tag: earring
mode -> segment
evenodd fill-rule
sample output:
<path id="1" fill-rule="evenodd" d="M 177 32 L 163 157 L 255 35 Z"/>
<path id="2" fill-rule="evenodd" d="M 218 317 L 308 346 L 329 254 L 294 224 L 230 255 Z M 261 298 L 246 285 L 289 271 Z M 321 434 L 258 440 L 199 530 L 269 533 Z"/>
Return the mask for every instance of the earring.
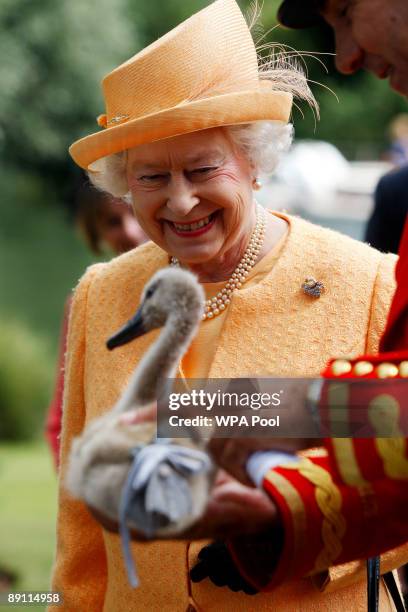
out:
<path id="1" fill-rule="evenodd" d="M 253 190 L 258 191 L 262 188 L 262 184 L 258 178 L 254 178 L 253 182 L 252 183 Z"/>

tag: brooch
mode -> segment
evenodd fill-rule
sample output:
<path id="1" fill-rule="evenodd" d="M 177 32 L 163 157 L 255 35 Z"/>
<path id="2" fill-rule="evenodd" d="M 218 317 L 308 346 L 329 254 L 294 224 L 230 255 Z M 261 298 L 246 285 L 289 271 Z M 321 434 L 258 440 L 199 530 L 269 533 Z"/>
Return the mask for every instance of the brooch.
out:
<path id="1" fill-rule="evenodd" d="M 310 277 L 311 278 L 306 278 L 301 287 L 304 293 L 314 298 L 319 298 L 325 289 L 323 283 L 315 279 Z"/>

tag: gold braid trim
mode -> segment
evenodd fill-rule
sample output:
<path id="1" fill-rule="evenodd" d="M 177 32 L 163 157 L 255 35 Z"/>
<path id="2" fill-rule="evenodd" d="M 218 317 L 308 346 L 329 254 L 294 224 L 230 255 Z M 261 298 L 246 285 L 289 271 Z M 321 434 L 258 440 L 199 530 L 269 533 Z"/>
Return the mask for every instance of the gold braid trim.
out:
<path id="1" fill-rule="evenodd" d="M 324 517 L 322 525 L 322 537 L 324 548 L 319 554 L 315 563 L 314 571 L 320 571 L 331 566 L 342 550 L 342 545 L 341 541 L 344 536 L 346 529 L 346 522 L 341 512 L 342 497 L 339 488 L 335 485 L 329 472 L 306 458 L 302 457 L 299 463 L 293 463 L 280 466 L 285 469 L 295 469 L 315 486 L 315 499 Z"/>
<path id="2" fill-rule="evenodd" d="M 400 409 L 400 405 L 396 398 L 388 394 L 381 394 L 370 401 L 368 409 L 368 417 L 377 434 L 392 436 L 387 438 L 377 438 L 375 442 L 378 452 L 382 459 L 385 473 L 389 478 L 396 479 L 408 479 L 408 460 L 406 456 L 406 441 L 402 431 L 399 425 Z"/>
<path id="3" fill-rule="evenodd" d="M 285 499 L 291 514 L 293 533 L 293 550 L 290 565 L 286 568 L 287 578 L 291 578 L 293 574 L 296 562 L 301 556 L 304 551 L 307 544 L 306 540 L 307 536 L 307 522 L 306 511 L 302 497 L 296 487 L 292 484 L 288 478 L 272 469 L 267 472 L 265 477 L 279 492 Z"/>
<path id="4" fill-rule="evenodd" d="M 362 474 L 356 457 L 353 439 L 349 438 L 332 438 L 332 444 L 336 465 L 342 479 L 346 485 L 359 487 L 364 486 L 368 486 L 369 483 L 364 479 Z"/>
<path id="5" fill-rule="evenodd" d="M 377 438 L 375 442 L 379 453 L 383 460 L 384 472 L 389 478 L 396 479 L 408 479 L 408 460 L 405 455 L 406 447 L 406 439 L 402 437 L 398 438 Z"/>

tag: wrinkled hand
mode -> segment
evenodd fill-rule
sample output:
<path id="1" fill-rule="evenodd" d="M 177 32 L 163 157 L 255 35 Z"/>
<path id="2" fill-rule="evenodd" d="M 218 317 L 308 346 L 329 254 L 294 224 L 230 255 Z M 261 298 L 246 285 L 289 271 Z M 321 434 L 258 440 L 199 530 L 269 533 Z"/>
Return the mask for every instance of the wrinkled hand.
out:
<path id="1" fill-rule="evenodd" d="M 249 535 L 258 533 L 281 521 L 280 520 L 276 506 L 264 491 L 248 487 L 240 483 L 224 472 L 220 471 L 213 488 L 205 514 L 191 529 L 181 535 L 180 538 L 192 540 L 206 538 L 217 538 L 224 539 L 244 534 Z"/>

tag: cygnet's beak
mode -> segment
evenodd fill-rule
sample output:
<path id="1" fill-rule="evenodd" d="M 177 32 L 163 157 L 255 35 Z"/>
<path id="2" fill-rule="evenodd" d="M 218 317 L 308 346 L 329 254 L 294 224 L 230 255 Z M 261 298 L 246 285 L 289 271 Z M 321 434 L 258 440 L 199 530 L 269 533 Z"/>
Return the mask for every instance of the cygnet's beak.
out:
<path id="1" fill-rule="evenodd" d="M 115 334 L 109 338 L 106 344 L 107 348 L 110 350 L 128 343 L 134 339 L 143 335 L 147 332 L 143 324 L 143 319 L 141 309 L 138 310 L 132 319 L 131 319 Z"/>

